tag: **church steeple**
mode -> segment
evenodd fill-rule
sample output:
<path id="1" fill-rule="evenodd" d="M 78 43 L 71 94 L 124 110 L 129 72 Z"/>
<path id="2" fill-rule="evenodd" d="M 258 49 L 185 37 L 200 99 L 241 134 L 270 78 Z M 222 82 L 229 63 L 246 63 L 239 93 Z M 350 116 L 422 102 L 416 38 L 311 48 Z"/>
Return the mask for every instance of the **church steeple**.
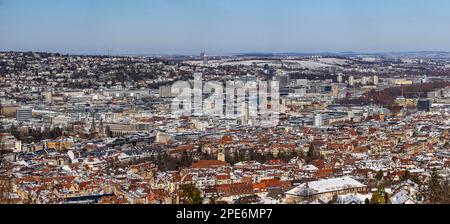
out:
<path id="1" fill-rule="evenodd" d="M 225 162 L 225 152 L 224 147 L 225 146 L 221 145 L 220 144 L 217 158 L 217 160 Z"/>
<path id="2" fill-rule="evenodd" d="M 92 112 L 92 118 L 91 129 L 91 133 L 93 136 L 96 132 L 95 116 L 95 111 Z"/>
<path id="3" fill-rule="evenodd" d="M 104 136 L 105 131 L 104 133 L 103 120 L 103 118 L 100 118 L 99 130 L 99 134 L 100 132 L 101 136 Z"/>

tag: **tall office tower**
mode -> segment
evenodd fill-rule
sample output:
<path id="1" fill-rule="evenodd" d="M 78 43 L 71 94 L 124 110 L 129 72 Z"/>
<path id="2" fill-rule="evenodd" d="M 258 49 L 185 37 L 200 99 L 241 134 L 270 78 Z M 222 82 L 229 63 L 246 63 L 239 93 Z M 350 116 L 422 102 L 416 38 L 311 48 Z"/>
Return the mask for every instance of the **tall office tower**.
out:
<path id="1" fill-rule="evenodd" d="M 378 76 L 374 75 L 373 78 L 373 83 L 376 87 L 379 83 L 379 79 Z"/>
<path id="2" fill-rule="evenodd" d="M 280 95 L 284 96 L 289 95 L 290 81 L 290 77 L 287 75 L 277 75 L 276 77 L 275 75 L 275 80 L 279 82 L 280 91 Z"/>
<path id="3" fill-rule="evenodd" d="M 203 60 L 203 64 L 206 64 L 204 65 L 208 64 L 208 61 L 206 53 L 202 52 L 200 55 L 200 58 Z"/>
<path id="4" fill-rule="evenodd" d="M 25 107 L 17 109 L 16 114 L 16 120 L 19 121 L 28 121 L 32 119 L 32 109 L 30 108 Z"/>

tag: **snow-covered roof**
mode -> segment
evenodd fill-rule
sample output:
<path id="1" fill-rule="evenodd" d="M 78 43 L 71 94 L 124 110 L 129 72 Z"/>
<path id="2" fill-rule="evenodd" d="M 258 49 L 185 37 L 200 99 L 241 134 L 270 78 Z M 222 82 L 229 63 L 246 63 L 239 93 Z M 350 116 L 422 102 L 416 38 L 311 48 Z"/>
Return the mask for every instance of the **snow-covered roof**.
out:
<path id="1" fill-rule="evenodd" d="M 414 203 L 414 202 L 407 191 L 403 190 L 399 191 L 399 192 L 392 196 L 391 200 L 392 204 L 409 204 Z"/>
<path id="2" fill-rule="evenodd" d="M 355 194 L 351 193 L 351 194 L 342 195 L 338 197 L 338 203 L 341 204 L 352 204 L 350 203 L 364 204 L 366 199 L 371 199 L 371 194 Z"/>
<path id="3" fill-rule="evenodd" d="M 311 164 L 305 166 L 304 165 L 303 170 L 308 171 L 318 171 L 319 169 L 313 165 L 309 165 Z"/>
<path id="4" fill-rule="evenodd" d="M 365 187 L 365 185 L 354 179 L 350 177 L 343 177 L 339 178 L 335 178 L 304 183 L 285 193 L 287 194 L 294 195 L 304 195 L 304 193 L 313 194 L 318 194 L 352 188 L 358 188 Z"/>

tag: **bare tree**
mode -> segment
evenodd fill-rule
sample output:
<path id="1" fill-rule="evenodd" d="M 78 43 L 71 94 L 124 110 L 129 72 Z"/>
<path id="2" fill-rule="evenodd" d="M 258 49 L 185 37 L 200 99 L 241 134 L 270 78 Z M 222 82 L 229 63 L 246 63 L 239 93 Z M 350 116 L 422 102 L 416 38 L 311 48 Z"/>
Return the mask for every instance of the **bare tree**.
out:
<path id="1" fill-rule="evenodd" d="M 10 194 L 12 191 L 12 179 L 10 175 L 6 174 L 0 174 L 0 204 L 10 204 L 14 202 L 11 199 Z"/>
<path id="2" fill-rule="evenodd" d="M 6 153 L 7 155 L 7 150 L 5 149 L 5 145 L 3 141 L 2 141 L 0 145 L 0 204 L 11 204 L 12 202 L 10 196 L 11 191 L 12 193 L 12 180 L 11 176 L 8 171 L 12 170 L 11 169 L 6 163 L 5 165 L 4 157 Z"/>

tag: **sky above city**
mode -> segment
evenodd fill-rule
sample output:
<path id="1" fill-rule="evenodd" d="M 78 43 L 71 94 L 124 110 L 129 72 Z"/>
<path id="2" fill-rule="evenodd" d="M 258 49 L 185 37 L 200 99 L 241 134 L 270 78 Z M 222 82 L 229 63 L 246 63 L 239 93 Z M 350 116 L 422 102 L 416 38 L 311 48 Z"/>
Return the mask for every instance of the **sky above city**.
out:
<path id="1" fill-rule="evenodd" d="M 211 54 L 220 54 L 254 52 L 306 52 L 310 53 L 351 51 L 364 52 L 416 51 L 429 50 L 450 51 L 450 1 L 445 0 L 258 0 L 40 0 L 0 0 L 0 51 L 44 51 L 79 54 L 181 54 L 197 54 L 202 51 Z"/>

